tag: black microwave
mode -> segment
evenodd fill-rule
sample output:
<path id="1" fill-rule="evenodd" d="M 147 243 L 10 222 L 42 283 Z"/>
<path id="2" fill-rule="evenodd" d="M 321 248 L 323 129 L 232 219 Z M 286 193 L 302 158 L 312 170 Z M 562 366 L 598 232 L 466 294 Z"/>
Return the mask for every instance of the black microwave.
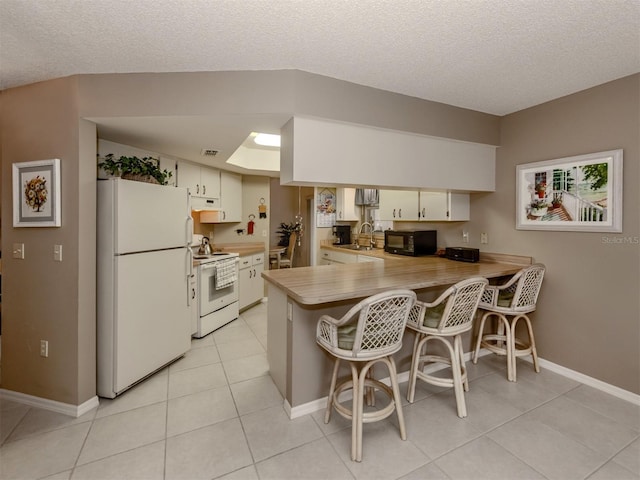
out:
<path id="1" fill-rule="evenodd" d="M 433 230 L 413 231 L 405 231 L 385 230 L 385 241 L 384 250 L 388 253 L 413 256 L 432 255 L 436 253 L 437 249 L 437 231 Z"/>

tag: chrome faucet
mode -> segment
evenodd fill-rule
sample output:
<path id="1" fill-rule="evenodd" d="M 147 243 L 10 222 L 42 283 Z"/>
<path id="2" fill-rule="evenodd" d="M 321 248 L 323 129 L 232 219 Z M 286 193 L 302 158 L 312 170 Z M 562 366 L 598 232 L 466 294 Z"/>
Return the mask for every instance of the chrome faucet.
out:
<path id="1" fill-rule="evenodd" d="M 369 248 L 373 248 L 375 245 L 375 241 L 373 237 L 373 226 L 368 222 L 363 222 L 360 227 L 358 237 L 358 244 L 360 244 L 360 237 L 362 234 L 365 226 L 369 226 Z"/>

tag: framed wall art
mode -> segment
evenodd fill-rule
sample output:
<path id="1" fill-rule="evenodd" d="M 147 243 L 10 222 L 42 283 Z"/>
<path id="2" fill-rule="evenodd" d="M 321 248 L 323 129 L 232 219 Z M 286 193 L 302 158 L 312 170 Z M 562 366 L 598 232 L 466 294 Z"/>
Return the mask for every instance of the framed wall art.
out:
<path id="1" fill-rule="evenodd" d="M 17 163 L 13 163 L 13 227 L 61 227 L 60 159 L 49 159 L 36 161 Z"/>
<path id="2" fill-rule="evenodd" d="M 623 151 L 620 149 L 519 165 L 516 169 L 516 228 L 522 230 L 542 230 L 604 232 L 622 232 L 622 181 Z"/>

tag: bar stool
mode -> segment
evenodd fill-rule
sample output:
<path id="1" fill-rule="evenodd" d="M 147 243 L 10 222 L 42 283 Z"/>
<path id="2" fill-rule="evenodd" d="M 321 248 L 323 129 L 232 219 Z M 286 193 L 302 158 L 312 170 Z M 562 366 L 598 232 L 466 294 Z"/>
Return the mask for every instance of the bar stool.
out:
<path id="1" fill-rule="evenodd" d="M 401 289 L 376 294 L 361 301 L 339 319 L 326 315 L 321 316 L 318 322 L 316 339 L 319 346 L 335 358 L 324 421 L 328 424 L 333 409 L 346 418 L 352 420 L 352 436 L 351 459 L 360 462 L 362 458 L 362 424 L 386 419 L 396 410 L 402 440 L 406 440 L 406 433 L 397 378 L 396 366 L 392 355 L 402 348 L 402 340 L 409 312 L 417 297 L 413 291 Z M 373 412 L 364 412 L 364 396 L 367 395 L 368 404 L 373 404 L 373 396 L 376 389 L 386 394 L 390 400 L 388 405 Z M 377 363 L 384 363 L 388 369 L 392 388 L 373 378 L 371 374 L 372 368 Z M 341 360 L 348 361 L 351 371 L 351 377 L 336 385 Z M 351 409 L 339 403 L 338 399 L 342 391 L 352 389 L 353 397 Z"/>
<path id="2" fill-rule="evenodd" d="M 498 355 L 503 355 L 507 357 L 507 377 L 509 381 L 516 382 L 516 358 L 520 356 L 532 355 L 535 372 L 540 373 L 537 354 L 531 322 L 527 314 L 534 311 L 545 272 L 545 266 L 541 264 L 535 264 L 519 271 L 505 284 L 501 286 L 487 286 L 478 308 L 486 312 L 482 317 L 478 333 L 473 359 L 473 364 L 477 363 L 479 352 L 481 346 Z M 529 342 L 516 338 L 516 329 L 519 319 L 524 319 L 528 333 Z M 495 332 L 484 334 L 485 321 L 493 316 L 497 317 L 498 321 Z"/>
<path id="3" fill-rule="evenodd" d="M 416 332 L 414 343 L 407 398 L 410 403 L 414 402 L 416 382 L 418 378 L 430 384 L 454 388 L 458 416 L 463 419 L 467 414 L 464 392 L 469 389 L 461 337 L 462 333 L 470 331 L 482 293 L 489 281 L 480 277 L 473 277 L 457 283 L 446 290 L 434 301 L 429 303 L 417 301 L 412 309 L 406 327 Z M 451 368 L 452 376 L 448 378 L 424 373 L 424 366 L 429 363 L 444 364 Z M 445 357 L 427 353 L 427 343 L 435 339 L 445 346 L 449 355 Z"/>

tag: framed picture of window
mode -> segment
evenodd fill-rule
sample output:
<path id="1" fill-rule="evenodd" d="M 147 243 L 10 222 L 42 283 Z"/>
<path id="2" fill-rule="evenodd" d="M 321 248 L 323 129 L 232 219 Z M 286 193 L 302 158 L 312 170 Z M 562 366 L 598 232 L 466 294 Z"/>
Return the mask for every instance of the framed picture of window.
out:
<path id="1" fill-rule="evenodd" d="M 516 228 L 522 230 L 542 230 L 604 232 L 622 232 L 622 183 L 623 151 L 620 149 L 519 165 L 516 169 Z"/>
<path id="2" fill-rule="evenodd" d="M 60 182 L 60 159 L 50 159 L 29 162 L 14 163 L 12 172 L 13 178 L 13 227 L 61 227 Z"/>

